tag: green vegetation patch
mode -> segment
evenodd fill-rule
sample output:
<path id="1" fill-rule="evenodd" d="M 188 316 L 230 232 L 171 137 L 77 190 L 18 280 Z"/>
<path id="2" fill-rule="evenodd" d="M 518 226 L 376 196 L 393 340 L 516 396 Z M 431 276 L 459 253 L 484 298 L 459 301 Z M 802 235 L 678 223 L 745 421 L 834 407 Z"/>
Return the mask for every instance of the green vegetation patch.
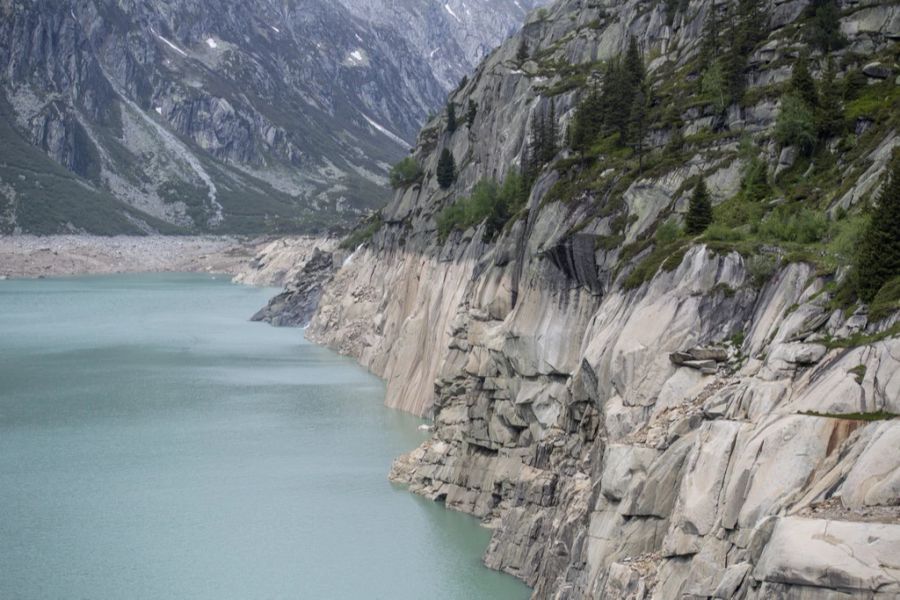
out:
<path id="1" fill-rule="evenodd" d="M 900 276 L 897 276 L 885 283 L 875 296 L 870 305 L 869 317 L 871 321 L 879 321 L 889 316 L 894 312 L 900 310 Z"/>
<path id="2" fill-rule="evenodd" d="M 437 216 L 438 239 L 443 243 L 452 231 L 457 230 L 463 231 L 487 220 L 484 236 L 485 240 L 489 240 L 524 206 L 527 194 L 523 178 L 513 170 L 501 184 L 485 179 L 476 184 L 471 195 L 460 199 L 444 208 Z"/>
<path id="3" fill-rule="evenodd" d="M 689 240 L 678 240 L 665 244 L 659 244 L 643 259 L 639 262 L 623 281 L 623 286 L 627 291 L 637 288 L 654 277 L 661 270 L 670 272 L 676 269 L 681 263 L 690 245 Z"/>
<path id="4" fill-rule="evenodd" d="M 389 179 L 391 186 L 395 189 L 404 188 L 422 181 L 423 175 L 422 169 L 414 157 L 409 156 L 396 163 L 391 169 L 389 175 Z"/>
<path id="5" fill-rule="evenodd" d="M 900 417 L 900 415 L 884 411 L 880 411 L 868 413 L 821 413 L 813 411 L 804 411 L 797 414 L 807 416 L 820 417 L 847 420 L 870 422 L 892 420 Z"/>
<path id="6" fill-rule="evenodd" d="M 339 248 L 347 250 L 354 250 L 362 244 L 370 240 L 381 228 L 383 224 L 383 220 L 380 213 L 376 213 L 362 223 L 347 237 L 340 243 Z"/>

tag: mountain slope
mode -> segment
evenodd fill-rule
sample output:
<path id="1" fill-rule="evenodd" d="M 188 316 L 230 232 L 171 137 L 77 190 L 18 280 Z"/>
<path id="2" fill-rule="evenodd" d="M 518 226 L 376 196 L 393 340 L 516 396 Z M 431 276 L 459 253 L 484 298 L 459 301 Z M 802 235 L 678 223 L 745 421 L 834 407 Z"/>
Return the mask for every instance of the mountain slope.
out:
<path id="1" fill-rule="evenodd" d="M 318 229 L 350 220 L 385 201 L 386 168 L 404 154 L 425 114 L 442 103 L 449 79 L 460 75 L 465 63 L 445 66 L 442 81 L 433 75 L 434 64 L 408 38 L 404 22 L 371 22 L 356 8 L 322 0 L 301 3 L 266 0 L 221 3 L 168 1 L 132 3 L 95 0 L 89 2 L 38 0 L 0 3 L 0 60 L 5 67 L 0 75 L 7 125 L 78 177 L 75 196 L 86 193 L 120 216 L 122 202 L 148 215 L 131 222 L 131 229 L 155 230 L 160 219 L 184 229 L 239 232 Z M 72 203 L 50 218 L 36 207 L 43 168 L 29 175 L 0 156 L 0 178 L 7 206 L 4 231 L 99 230 L 96 221 Z M 506 28 L 483 29 L 480 37 L 500 42 L 513 21 L 508 16 Z"/>
<path id="2" fill-rule="evenodd" d="M 340 0 L 349 10 L 366 21 L 385 27 L 402 25 L 406 39 L 429 64 L 435 77 L 447 91 L 455 88 L 461 77 L 470 73 L 491 50 L 512 33 L 524 22 L 527 12 L 547 2 L 540 0 L 409 0 L 402 2 L 387 0 Z"/>
<path id="3" fill-rule="evenodd" d="M 896 3 L 670 2 L 561 0 L 528 21 L 521 34 L 491 54 L 451 101 L 477 109 L 470 127 L 449 128 L 443 114 L 425 125 L 413 155 L 424 176 L 403 186 L 385 209 L 350 238 L 356 250 L 327 286 L 307 335 L 353 357 L 386 380 L 388 405 L 434 418 L 434 436 L 395 463 L 390 476 L 416 493 L 477 516 L 494 530 L 484 561 L 535 586 L 535 598 L 893 598 L 900 592 L 900 514 L 897 507 L 900 427 L 900 274 L 894 265 L 871 306 L 855 299 L 857 249 L 872 227 L 872 206 L 900 200 L 880 195 L 890 167 L 900 174 L 897 46 L 900 16 Z M 455 177 L 436 177 L 449 152 L 455 159 Z M 522 38 L 530 56 L 518 55 Z"/>

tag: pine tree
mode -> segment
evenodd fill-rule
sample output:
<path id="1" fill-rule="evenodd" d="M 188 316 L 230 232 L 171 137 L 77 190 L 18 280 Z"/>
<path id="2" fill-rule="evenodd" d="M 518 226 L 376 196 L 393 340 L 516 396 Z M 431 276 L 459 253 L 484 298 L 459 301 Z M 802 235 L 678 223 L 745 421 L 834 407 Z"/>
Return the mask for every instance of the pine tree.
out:
<path id="1" fill-rule="evenodd" d="M 468 99 L 468 108 L 466 120 L 468 128 L 471 128 L 473 124 L 477 114 L 477 105 L 472 99 Z"/>
<path id="2" fill-rule="evenodd" d="M 620 141 L 624 142 L 627 136 L 627 126 L 633 94 L 632 82 L 620 60 L 613 60 L 609 63 L 604 80 L 602 101 L 604 109 L 604 133 L 611 133 L 618 132 L 620 136 Z"/>
<path id="3" fill-rule="evenodd" d="M 894 277 L 900 276 L 900 153 L 895 153 L 888 178 L 883 187 L 869 224 L 861 243 L 857 263 L 857 293 L 862 300 L 870 303 L 883 285 Z"/>
<path id="4" fill-rule="evenodd" d="M 590 148 L 602 130 L 604 113 L 602 100 L 599 92 L 595 88 L 583 99 L 576 109 L 571 128 L 571 144 L 574 149 L 583 153 Z"/>
<path id="5" fill-rule="evenodd" d="M 523 35 L 518 48 L 516 55 L 516 60 L 520 63 L 525 62 L 529 57 L 529 50 L 527 41 Z"/>
<path id="6" fill-rule="evenodd" d="M 457 128 L 456 109 L 455 105 L 452 101 L 448 102 L 446 110 L 447 118 L 447 131 L 451 133 L 455 132 Z"/>
<path id="7" fill-rule="evenodd" d="M 695 188 L 689 204 L 689 209 L 685 221 L 685 229 L 688 234 L 693 235 L 698 235 L 704 232 L 712 222 L 712 205 L 705 184 L 704 180 L 700 178 Z"/>
<path id="8" fill-rule="evenodd" d="M 840 134 L 844 126 L 844 117 L 840 99 L 841 91 L 835 83 L 835 71 L 833 61 L 829 58 L 819 86 L 819 105 L 816 117 L 818 134 L 821 139 L 827 139 Z"/>
<path id="9" fill-rule="evenodd" d="M 717 59 L 712 62 L 706 70 L 701 79 L 701 91 L 704 96 L 709 99 L 719 114 L 724 113 L 730 102 L 728 83 L 722 61 Z"/>
<path id="10" fill-rule="evenodd" d="M 768 18 L 762 9 L 763 3 L 758 0 L 739 0 L 738 7 L 738 18 L 740 25 L 740 40 L 743 51 L 748 54 L 752 51 L 756 44 L 765 39 L 768 29 Z"/>
<path id="11" fill-rule="evenodd" d="M 439 186 L 443 189 L 449 188 L 454 182 L 456 178 L 456 170 L 455 161 L 452 153 L 448 148 L 444 148 L 439 158 L 436 170 L 437 179 Z"/>
<path id="12" fill-rule="evenodd" d="M 806 29 L 806 36 L 809 41 L 825 53 L 839 49 L 846 43 L 840 31 L 840 9 L 837 4 L 836 0 L 814 0 L 807 8 L 807 13 L 811 18 Z"/>
<path id="13" fill-rule="evenodd" d="M 767 31 L 767 18 L 761 9 L 759 0 L 739 0 L 738 4 L 730 13 L 730 26 L 726 36 L 729 43 L 728 50 L 723 54 L 722 65 L 726 78 L 730 103 L 739 102 L 743 97 L 746 85 L 745 72 L 747 65 L 747 58 L 752 52 L 757 43 L 764 39 Z"/>
<path id="14" fill-rule="evenodd" d="M 629 44 L 625 57 L 624 66 L 631 84 L 632 94 L 644 80 L 645 76 L 645 69 L 642 56 L 635 37 L 631 36 L 629 40 Z"/>
<path id="15" fill-rule="evenodd" d="M 531 144 L 527 143 L 523 147 L 520 166 L 519 170 L 523 178 L 523 187 L 531 188 L 532 185 L 536 179 L 537 173 L 535 169 L 534 160 L 531 154 L 532 149 Z"/>
<path id="16" fill-rule="evenodd" d="M 722 65 L 725 77 L 729 103 L 739 102 L 743 97 L 746 85 L 744 72 L 747 64 L 747 57 L 744 50 L 743 36 L 736 20 L 733 18 L 726 38 L 731 42 L 722 60 Z"/>
<path id="17" fill-rule="evenodd" d="M 804 101 L 811 110 L 819 105 L 815 82 L 809 70 L 808 59 L 805 52 L 800 54 L 793 67 L 790 85 L 794 93 Z"/>
<path id="18" fill-rule="evenodd" d="M 638 156 L 639 166 L 639 173 L 643 167 L 644 147 L 643 143 L 646 133 L 646 124 L 648 109 L 648 91 L 645 85 L 641 85 L 638 89 L 634 96 L 630 112 L 629 127 L 629 137 Z"/>
<path id="19" fill-rule="evenodd" d="M 545 164 L 551 161 L 555 156 L 558 150 L 558 124 L 556 114 L 555 99 L 551 99 L 549 112 L 544 119 L 544 131 L 543 135 L 542 160 Z"/>
<path id="20" fill-rule="evenodd" d="M 720 25 L 716 3 L 711 3 L 709 12 L 704 24 L 700 55 L 702 67 L 705 67 L 709 65 L 719 57 L 720 51 L 719 39 Z"/>
<path id="21" fill-rule="evenodd" d="M 535 111 L 532 121 L 531 142 L 529 153 L 530 163 L 529 167 L 531 172 L 536 176 L 544 164 L 546 127 L 544 114 L 542 110 Z"/>

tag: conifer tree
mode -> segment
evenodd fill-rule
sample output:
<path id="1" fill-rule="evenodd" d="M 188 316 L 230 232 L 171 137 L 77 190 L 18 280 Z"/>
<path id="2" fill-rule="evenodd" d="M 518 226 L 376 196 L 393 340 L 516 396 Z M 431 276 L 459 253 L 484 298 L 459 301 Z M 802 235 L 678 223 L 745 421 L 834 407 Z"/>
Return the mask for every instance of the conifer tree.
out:
<path id="1" fill-rule="evenodd" d="M 447 105 L 446 111 L 447 117 L 447 131 L 451 133 L 455 132 L 457 128 L 456 109 L 455 105 L 451 100 Z"/>
<path id="2" fill-rule="evenodd" d="M 627 126 L 633 94 L 632 82 L 620 60 L 614 59 L 609 64 L 604 78 L 603 95 L 602 99 L 604 108 L 604 133 L 618 132 L 620 136 L 620 141 L 624 142 L 627 136 Z"/>
<path id="3" fill-rule="evenodd" d="M 719 17 L 717 11 L 717 7 L 715 3 L 711 3 L 709 12 L 704 23 L 703 34 L 700 53 L 702 66 L 706 67 L 718 58 L 720 53 L 719 37 L 720 27 Z"/>
<path id="4" fill-rule="evenodd" d="M 693 235 L 698 235 L 704 232 L 712 222 L 712 205 L 705 184 L 704 180 L 700 178 L 695 188 L 689 204 L 689 209 L 685 221 L 685 229 L 688 234 Z"/>
<path id="5" fill-rule="evenodd" d="M 544 119 L 544 125 L 542 155 L 542 160 L 545 164 L 551 161 L 556 155 L 558 148 L 558 125 L 556 116 L 555 99 L 551 99 L 549 112 Z"/>
<path id="6" fill-rule="evenodd" d="M 759 0 L 739 0 L 738 5 L 738 17 L 740 32 L 741 44 L 745 53 L 749 53 L 756 44 L 763 40 L 766 36 L 768 28 L 768 18 L 762 9 L 763 3 Z"/>
<path id="7" fill-rule="evenodd" d="M 631 86 L 631 90 L 632 94 L 644 80 L 645 76 L 645 70 L 642 57 L 635 37 L 631 36 L 629 40 L 629 45 L 626 54 L 624 64 Z"/>
<path id="8" fill-rule="evenodd" d="M 869 224 L 861 243 L 857 263 L 857 293 L 862 300 L 870 303 L 883 285 L 894 277 L 900 276 L 900 153 L 895 152 L 888 178 L 883 187 Z"/>
<path id="9" fill-rule="evenodd" d="M 639 173 L 643 167 L 644 147 L 643 143 L 646 133 L 646 124 L 648 109 L 648 91 L 645 85 L 640 85 L 635 94 L 630 111 L 629 128 L 629 138 L 638 157 L 639 165 Z"/>
<path id="10" fill-rule="evenodd" d="M 747 58 L 744 52 L 744 45 L 742 35 L 736 19 L 732 19 L 727 38 L 730 43 L 727 51 L 722 60 L 722 66 L 724 71 L 729 103 L 739 102 L 743 96 L 746 84 L 744 74 L 747 62 Z"/>
<path id="11" fill-rule="evenodd" d="M 819 105 L 816 117 L 819 137 L 825 139 L 838 135 L 842 132 L 844 125 L 844 120 L 840 97 L 840 91 L 835 82 L 835 71 L 833 61 L 829 58 L 819 86 Z"/>
<path id="12" fill-rule="evenodd" d="M 581 102 L 576 109 L 571 128 L 571 144 L 574 149 L 583 153 L 593 144 L 603 127 L 603 105 L 600 93 L 594 88 Z"/>
<path id="13" fill-rule="evenodd" d="M 531 145 L 529 150 L 530 164 L 531 171 L 535 176 L 544 164 L 544 160 L 545 150 L 544 152 L 546 130 L 545 117 L 542 110 L 538 110 L 534 115 L 532 122 L 531 141 Z"/>
<path id="14" fill-rule="evenodd" d="M 529 50 L 527 41 L 523 35 L 520 44 L 517 50 L 516 58 L 519 63 L 525 62 L 529 57 Z"/>
<path id="15" fill-rule="evenodd" d="M 729 45 L 723 57 L 722 65 L 725 72 L 728 88 L 730 102 L 739 102 L 743 97 L 746 85 L 745 78 L 745 72 L 747 65 L 747 59 L 756 45 L 765 37 L 767 29 L 767 16 L 762 12 L 759 0 L 739 0 L 737 6 L 730 11 L 730 24 L 727 34 Z"/>
<path id="16" fill-rule="evenodd" d="M 730 102 L 728 83 L 722 61 L 717 59 L 712 62 L 705 71 L 701 80 L 701 91 L 704 96 L 709 99 L 719 114 L 724 113 Z"/>
<path id="17" fill-rule="evenodd" d="M 444 148 L 439 158 L 436 170 L 436 175 L 439 186 L 443 189 L 449 188 L 454 182 L 456 178 L 456 167 L 454 158 L 452 153 L 448 148 Z"/>
<path id="18" fill-rule="evenodd" d="M 809 70 L 808 59 L 804 51 L 795 62 L 792 71 L 791 81 L 790 85 L 795 95 L 802 99 L 810 109 L 814 109 L 818 104 L 818 99 L 815 82 Z"/>
<path id="19" fill-rule="evenodd" d="M 531 154 L 532 148 L 531 144 L 527 143 L 523 147 L 520 166 L 519 170 L 523 179 L 523 187 L 526 187 L 530 189 L 537 176 L 534 159 Z"/>
<path id="20" fill-rule="evenodd" d="M 469 129 L 473 124 L 477 114 L 477 105 L 472 99 L 468 99 L 468 108 L 466 120 Z"/>
<path id="21" fill-rule="evenodd" d="M 840 31 L 840 8 L 835 0 L 814 0 L 807 8 L 807 13 L 811 18 L 806 29 L 806 36 L 808 40 L 822 51 L 826 53 L 839 49 L 844 45 L 845 40 Z"/>

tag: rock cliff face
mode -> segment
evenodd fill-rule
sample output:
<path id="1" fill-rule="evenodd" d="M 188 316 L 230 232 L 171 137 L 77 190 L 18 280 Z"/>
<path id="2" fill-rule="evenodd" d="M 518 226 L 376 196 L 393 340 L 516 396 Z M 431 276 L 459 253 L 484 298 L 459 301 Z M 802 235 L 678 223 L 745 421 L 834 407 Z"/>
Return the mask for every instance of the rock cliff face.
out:
<path id="1" fill-rule="evenodd" d="M 428 31 L 418 27 L 432 15 L 416 1 L 391 2 L 391 10 L 377 10 L 369 2 L 315 0 L 301 3 L 264 0 L 233 2 L 35 0 L 0 2 L 0 226 L 0 232 L 52 233 L 74 231 L 101 233 L 184 230 L 231 232 L 315 230 L 356 220 L 361 213 L 385 204 L 387 168 L 404 154 L 428 112 L 442 105 L 446 94 L 489 48 L 503 40 L 525 15 L 500 0 L 469 0 L 465 19 L 452 17 L 454 2 L 436 6 L 441 16 Z"/>
<path id="2" fill-rule="evenodd" d="M 396 28 L 420 55 L 425 57 L 439 83 L 448 91 L 456 87 L 462 77 L 470 74 L 485 56 L 522 25 L 528 11 L 547 2 L 540 0 L 452 0 L 430 2 L 414 1 L 397 2 L 390 0 L 339 0 L 352 12 L 363 20 L 388 28 Z"/>
<path id="3" fill-rule="evenodd" d="M 665 219 L 680 220 L 686 209 L 690 178 L 703 176 L 717 205 L 738 192 L 746 160 L 739 149 L 743 137 L 752 136 L 771 175 L 790 160 L 772 137 L 781 100 L 770 92 L 791 76 L 790 61 L 805 46 L 799 34 L 805 1 L 765 2 L 770 27 L 747 61 L 748 99 L 719 116 L 699 106 L 681 108 L 677 126 L 689 141 L 684 159 L 628 179 L 601 155 L 598 179 L 566 196 L 557 192 L 566 184 L 565 156 L 538 174 L 524 210 L 491 239 L 482 224 L 439 241 L 436 216 L 485 177 L 499 181 L 521 161 L 533 116 L 553 103 L 562 124 L 569 123 L 582 90 L 571 84 L 572 72 L 590 82 L 603 61 L 624 51 L 630 33 L 640 38 L 654 89 L 661 90 L 670 74 L 696 57 L 706 15 L 722 3 L 563 0 L 528 21 L 523 31 L 534 59 L 517 60 L 518 36 L 493 53 L 452 99 L 462 106 L 472 99 L 479 109 L 471 127 L 447 133 L 438 117 L 421 133 L 414 156 L 425 169 L 424 181 L 400 191 L 382 214 L 384 225 L 333 275 L 307 336 L 348 354 L 387 381 L 387 405 L 434 418 L 433 438 L 395 462 L 390 477 L 418 493 L 480 518 L 495 531 L 484 561 L 533 585 L 535 598 L 896 598 L 900 590 L 900 420 L 878 418 L 900 412 L 900 345 L 896 315 L 869 320 L 864 306 L 848 314 L 831 303 L 836 273 L 767 245 L 750 252 L 721 242 L 692 240 L 665 256 L 654 254 L 664 244 L 653 233 Z M 825 209 L 853 209 L 876 190 L 898 133 L 877 119 L 860 118 L 853 126 L 869 130 L 859 163 L 845 164 L 840 186 L 818 191 Z M 868 2 L 843 5 L 844 67 L 896 49 L 900 12 L 896 4 Z M 440 190 L 433 175 L 441 149 L 450 148 L 460 168 L 451 189 Z M 664 148 L 674 132 L 670 124 L 649 130 L 650 148 Z M 715 135 L 696 135 L 715 125 Z"/>

